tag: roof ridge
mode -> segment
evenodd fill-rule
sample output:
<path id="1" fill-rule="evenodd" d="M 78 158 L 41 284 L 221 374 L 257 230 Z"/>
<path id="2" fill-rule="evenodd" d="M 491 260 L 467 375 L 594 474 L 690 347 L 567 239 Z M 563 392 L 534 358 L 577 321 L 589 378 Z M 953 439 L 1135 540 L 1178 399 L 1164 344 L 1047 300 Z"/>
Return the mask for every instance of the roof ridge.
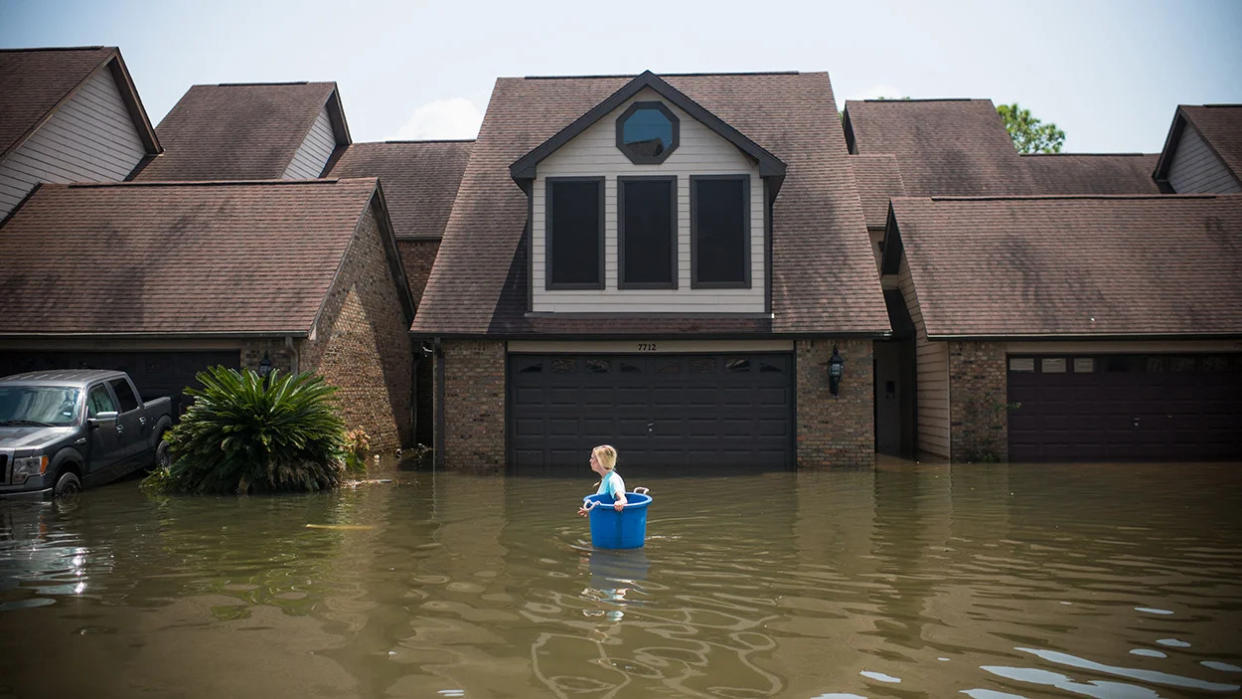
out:
<path id="1" fill-rule="evenodd" d="M 352 177 L 344 178 L 273 179 L 265 180 L 200 180 L 178 181 L 137 181 L 71 183 L 60 186 L 74 189 L 120 187 L 177 187 L 216 186 L 263 185 L 272 186 L 318 184 L 336 184 L 344 180 L 356 180 L 377 179 L 373 177 Z"/>
<path id="2" fill-rule="evenodd" d="M 300 81 L 282 81 L 260 82 L 228 82 L 213 84 L 203 84 L 198 86 L 218 86 L 222 87 L 227 86 L 257 87 L 274 86 L 282 86 L 307 85 L 315 83 L 326 84 L 326 81 L 309 81 L 304 80 Z"/>
<path id="3" fill-rule="evenodd" d="M 950 98 L 903 98 L 866 98 L 859 100 L 846 100 L 857 102 L 890 103 L 938 102 L 959 102 L 982 101 L 990 101 L 990 98 L 972 98 L 968 97 Z"/>
<path id="4" fill-rule="evenodd" d="M 371 142 L 364 142 L 356 143 L 353 145 L 397 144 L 420 143 L 473 143 L 478 139 L 398 139 L 396 140 L 390 140 Z"/>
<path id="5" fill-rule="evenodd" d="M 919 197 L 901 197 L 905 198 L 921 198 L 933 201 L 1001 201 L 1024 200 L 1134 200 L 1149 199 L 1158 200 L 1213 199 L 1226 195 L 1220 195 L 1213 193 L 1171 194 L 1047 194 L 1025 195 L 970 195 Z"/>
<path id="6" fill-rule="evenodd" d="M 661 77 L 695 77 L 718 76 L 749 76 L 772 75 L 801 75 L 801 71 L 734 71 L 712 72 L 662 73 L 652 71 L 647 71 Z M 634 73 L 630 74 L 565 75 L 554 75 L 548 76 L 530 75 L 520 78 L 526 80 L 563 80 L 586 79 L 609 79 L 626 78 L 631 79 L 637 77 L 643 73 Z"/>
<path id="7" fill-rule="evenodd" d="M 92 51 L 106 49 L 114 49 L 114 46 L 98 45 L 92 46 L 51 47 L 35 47 L 13 48 L 0 48 L 0 52 L 25 52 L 48 51 Z"/>
<path id="8" fill-rule="evenodd" d="M 1146 156 L 1159 155 L 1159 153 L 1127 152 L 1059 152 L 1055 153 L 1019 153 L 1020 156 L 1025 157 L 1081 155 L 1098 156 Z"/>

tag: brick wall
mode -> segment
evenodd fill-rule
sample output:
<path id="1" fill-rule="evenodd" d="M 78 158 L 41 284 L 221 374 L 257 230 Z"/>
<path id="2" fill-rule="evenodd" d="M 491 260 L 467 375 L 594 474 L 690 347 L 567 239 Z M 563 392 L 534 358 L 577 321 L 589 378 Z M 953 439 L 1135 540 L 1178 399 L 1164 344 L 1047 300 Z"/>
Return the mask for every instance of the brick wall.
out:
<path id="1" fill-rule="evenodd" d="M 795 341 L 797 376 L 797 461 L 799 469 L 817 469 L 848 466 L 853 467 L 874 465 L 874 389 L 872 340 L 816 339 Z M 834 344 L 845 361 L 839 396 L 830 394 L 827 367 Z"/>
<path id="2" fill-rule="evenodd" d="M 951 457 L 953 461 L 1007 461 L 1007 381 L 1005 348 L 1002 344 L 982 342 L 949 342 L 950 424 Z"/>
<path id="3" fill-rule="evenodd" d="M 257 371 L 264 356 L 268 357 L 272 364 L 273 369 L 288 374 L 294 367 L 294 350 L 287 347 L 283 338 L 250 340 L 243 342 L 240 353 L 241 367 Z M 294 339 L 295 349 L 301 341 Z"/>
<path id="4" fill-rule="evenodd" d="M 410 291 L 416 307 L 421 303 L 421 297 L 437 254 L 440 242 L 437 238 L 432 240 L 399 240 L 397 244 Z"/>
<path id="5" fill-rule="evenodd" d="M 506 351 L 504 343 L 499 341 L 444 340 L 443 355 L 436 360 L 444 362 L 444 421 L 443 464 L 446 469 L 478 473 L 502 472 L 505 464 L 505 386 Z"/>
<path id="6" fill-rule="evenodd" d="M 373 450 L 387 452 L 413 444 L 411 399 L 413 360 L 408 327 L 384 248 L 383 239 L 373 211 L 369 209 L 360 221 L 312 337 L 300 344 L 300 370 L 318 372 L 339 389 L 337 394 L 347 428 L 361 427 L 369 434 Z"/>

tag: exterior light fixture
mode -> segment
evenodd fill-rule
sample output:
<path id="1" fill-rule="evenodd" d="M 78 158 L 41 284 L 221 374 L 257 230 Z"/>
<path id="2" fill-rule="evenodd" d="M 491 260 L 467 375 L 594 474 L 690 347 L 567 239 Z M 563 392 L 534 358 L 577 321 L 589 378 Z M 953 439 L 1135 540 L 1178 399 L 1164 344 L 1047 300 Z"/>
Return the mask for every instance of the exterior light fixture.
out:
<path id="1" fill-rule="evenodd" d="M 834 346 L 828 365 L 829 390 L 833 396 L 837 396 L 839 392 L 841 379 L 843 374 L 844 359 L 840 355 L 836 346 Z"/>
<path id="2" fill-rule="evenodd" d="M 261 378 L 266 379 L 272 372 L 273 368 L 269 353 L 266 350 L 263 357 L 258 365 L 257 372 Z"/>

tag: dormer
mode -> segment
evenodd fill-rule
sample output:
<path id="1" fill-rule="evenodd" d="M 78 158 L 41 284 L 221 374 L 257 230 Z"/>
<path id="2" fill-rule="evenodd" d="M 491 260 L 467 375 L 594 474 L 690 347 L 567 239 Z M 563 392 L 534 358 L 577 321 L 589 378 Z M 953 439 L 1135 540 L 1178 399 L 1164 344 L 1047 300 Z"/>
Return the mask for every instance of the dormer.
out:
<path id="1" fill-rule="evenodd" d="M 134 179 L 145 181 L 303 179 L 321 177 L 333 155 L 350 144 L 350 135 L 335 82 L 295 82 L 291 83 L 242 83 L 192 86 L 156 128 L 167 152 L 147 165 Z"/>
<path id="2" fill-rule="evenodd" d="M 111 47 L 85 47 L 77 48 L 0 50 L 0 220 L 4 219 L 38 183 L 102 182 L 126 180 L 143 160 L 159 153 L 161 148 L 118 49 Z"/>
<path id="3" fill-rule="evenodd" d="M 530 312 L 537 314 L 593 313 L 768 314 L 770 208 L 785 174 L 785 163 L 649 71 L 634 79 L 510 166 L 510 174 L 529 196 Z"/>
<path id="4" fill-rule="evenodd" d="M 1242 138 L 1237 137 L 1242 131 L 1242 105 L 1179 105 L 1154 172 L 1153 177 L 1163 189 L 1175 193 L 1242 193 Z"/>

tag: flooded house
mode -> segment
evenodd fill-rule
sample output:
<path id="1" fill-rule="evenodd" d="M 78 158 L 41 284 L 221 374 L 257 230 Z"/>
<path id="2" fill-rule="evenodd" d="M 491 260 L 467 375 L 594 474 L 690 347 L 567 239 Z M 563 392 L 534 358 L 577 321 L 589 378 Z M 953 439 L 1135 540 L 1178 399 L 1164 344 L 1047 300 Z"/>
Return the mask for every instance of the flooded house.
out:
<path id="1" fill-rule="evenodd" d="M 0 50 L 5 118 L 0 141 L 0 256 L 23 269 L 0 283 L 0 372 L 65 365 L 126 369 L 146 391 L 176 393 L 207 365 L 319 371 L 340 388 L 348 423 L 371 432 L 382 449 L 432 442 L 439 466 L 469 472 L 576 474 L 595 443 L 614 443 L 629 466 L 665 473 L 722 466 L 771 470 L 873 465 L 877 453 L 954 460 L 1234 459 L 1242 447 L 1242 247 L 1242 106 L 1178 106 L 1163 153 L 1019 155 L 989 99 L 849 101 L 840 116 L 826 72 L 498 78 L 477 140 L 353 143 L 335 82 L 196 84 L 153 129 L 116 48 Z"/>

